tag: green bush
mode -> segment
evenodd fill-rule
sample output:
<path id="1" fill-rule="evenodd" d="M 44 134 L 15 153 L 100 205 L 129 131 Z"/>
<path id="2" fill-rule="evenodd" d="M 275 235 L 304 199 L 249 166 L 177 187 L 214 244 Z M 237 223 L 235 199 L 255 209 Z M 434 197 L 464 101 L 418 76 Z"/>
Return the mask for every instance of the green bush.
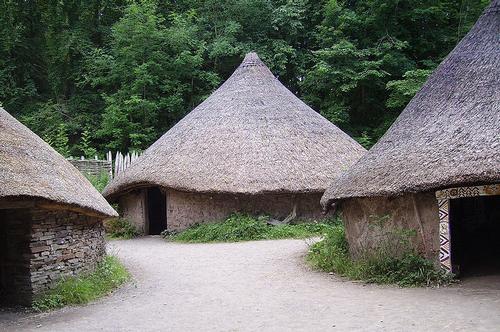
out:
<path id="1" fill-rule="evenodd" d="M 78 277 L 70 277 L 59 282 L 55 288 L 43 294 L 34 300 L 32 307 L 38 311 L 45 311 L 62 307 L 66 305 L 81 304 L 85 304 L 109 293 L 130 279 L 130 275 L 125 268 L 115 256 L 107 256 L 96 268 L 94 272 Z"/>
<path id="2" fill-rule="evenodd" d="M 267 223 L 270 217 L 264 216 L 255 217 L 247 214 L 234 213 L 225 220 L 218 223 L 208 223 L 196 225 L 177 234 L 164 236 L 175 241 L 182 242 L 204 243 L 209 242 L 232 242 L 271 239 L 300 238 L 305 238 L 322 235 L 330 226 L 327 221 L 311 223 L 287 224 L 274 226 Z"/>
<path id="3" fill-rule="evenodd" d="M 130 239 L 135 237 L 139 235 L 139 234 L 135 226 L 126 218 L 114 218 L 105 221 L 104 225 L 106 232 L 107 236 L 112 239 Z"/>
<path id="4" fill-rule="evenodd" d="M 109 182 L 109 177 L 108 173 L 104 172 L 103 172 L 98 175 L 86 174 L 85 175 L 85 176 L 94 187 L 101 193 Z"/>
<path id="5" fill-rule="evenodd" d="M 388 284 L 396 284 L 403 287 L 428 286 L 436 286 L 448 284 L 453 280 L 451 275 L 439 269 L 430 261 L 417 254 L 411 247 L 407 237 L 410 232 L 395 230 L 390 236 L 392 241 L 397 237 L 402 237 L 395 245 L 402 249 L 399 255 L 395 255 L 391 247 L 393 242 L 382 242 L 379 246 L 362 254 L 356 259 L 351 259 L 343 225 L 339 224 L 328 230 L 324 238 L 311 246 L 308 255 L 309 262 L 315 267 L 328 272 L 333 272 L 353 280 L 360 280 L 371 283 Z"/>

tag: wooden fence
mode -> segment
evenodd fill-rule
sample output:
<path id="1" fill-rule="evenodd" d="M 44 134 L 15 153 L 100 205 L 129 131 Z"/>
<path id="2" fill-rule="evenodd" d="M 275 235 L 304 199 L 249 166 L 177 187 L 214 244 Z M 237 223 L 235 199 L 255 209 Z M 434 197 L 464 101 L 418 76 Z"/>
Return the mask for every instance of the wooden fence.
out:
<path id="1" fill-rule="evenodd" d="M 68 161 L 76 167 L 81 173 L 88 174 L 95 176 L 106 173 L 112 178 L 123 172 L 134 163 L 136 159 L 140 156 L 141 153 L 135 152 L 123 154 L 117 151 L 113 159 L 113 152 L 108 151 L 104 160 L 100 159 L 96 156 L 92 159 L 86 159 L 82 156 L 80 159 L 68 158 Z"/>
<path id="2" fill-rule="evenodd" d="M 121 173 L 127 169 L 131 164 L 135 162 L 135 161 L 140 155 L 139 153 L 134 151 L 134 152 L 123 155 L 121 152 L 117 152 L 115 157 L 114 170 L 114 176 L 115 176 Z M 109 151 L 106 158 L 112 162 L 112 153 Z"/>

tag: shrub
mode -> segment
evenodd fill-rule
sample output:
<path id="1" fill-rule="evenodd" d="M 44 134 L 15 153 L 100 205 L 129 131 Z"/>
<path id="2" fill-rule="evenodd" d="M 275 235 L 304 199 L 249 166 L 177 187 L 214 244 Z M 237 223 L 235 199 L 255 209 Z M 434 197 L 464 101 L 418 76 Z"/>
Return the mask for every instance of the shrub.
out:
<path id="1" fill-rule="evenodd" d="M 100 192 L 102 192 L 108 183 L 109 181 L 109 175 L 105 172 L 103 172 L 98 175 L 86 174 L 85 175 L 85 176 L 94 187 Z"/>
<path id="2" fill-rule="evenodd" d="M 175 241 L 184 242 L 195 242 L 199 243 L 206 242 L 231 242 L 257 240 L 272 239 L 299 238 L 306 238 L 321 235 L 330 225 L 325 221 L 312 223 L 288 224 L 274 226 L 268 224 L 269 217 L 265 216 L 256 217 L 246 214 L 238 213 L 234 213 L 222 222 L 214 223 L 208 223 L 196 225 L 177 234 L 166 234 L 166 237 Z"/>
<path id="3" fill-rule="evenodd" d="M 80 277 L 71 277 L 64 279 L 57 284 L 55 288 L 41 295 L 34 300 L 32 307 L 38 311 L 44 311 L 62 307 L 66 305 L 79 304 L 85 304 L 109 293 L 130 279 L 130 275 L 125 268 L 115 256 L 107 256 L 96 268 L 93 272 L 84 275 Z"/>
<path id="4" fill-rule="evenodd" d="M 104 222 L 104 226 L 108 237 L 114 239 L 130 239 L 135 237 L 139 235 L 139 234 L 136 228 L 127 218 L 123 218 L 119 217 L 120 218 L 116 218 L 110 219 Z"/>
<path id="5" fill-rule="evenodd" d="M 355 280 L 360 280 L 371 283 L 388 284 L 396 284 L 403 287 L 426 286 L 437 286 L 452 283 L 452 275 L 440 270 L 430 261 L 422 257 L 411 248 L 408 236 L 413 233 L 403 230 L 396 230 L 388 236 L 392 242 L 382 242 L 378 247 L 365 251 L 356 259 L 351 259 L 343 225 L 339 224 L 326 231 L 325 238 L 311 246 L 308 255 L 309 262 L 315 267 L 328 272 L 334 272 L 342 276 Z M 392 246 L 393 242 L 397 237 L 401 238 L 395 242 L 402 249 L 399 255 L 395 255 Z"/>
<path id="6" fill-rule="evenodd" d="M 324 238 L 310 247 L 308 255 L 308 259 L 312 264 L 314 266 L 322 270 L 330 272 L 333 271 L 341 275 L 346 275 L 350 269 L 352 264 L 349 258 L 348 246 L 343 225 L 337 224 L 325 233 Z"/>

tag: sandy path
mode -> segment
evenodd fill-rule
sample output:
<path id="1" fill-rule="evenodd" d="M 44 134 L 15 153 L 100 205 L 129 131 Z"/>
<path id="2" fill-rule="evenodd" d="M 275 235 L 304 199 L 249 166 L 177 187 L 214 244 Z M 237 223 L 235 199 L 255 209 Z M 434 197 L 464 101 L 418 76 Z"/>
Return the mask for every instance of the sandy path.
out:
<path id="1" fill-rule="evenodd" d="M 299 240 L 266 241 L 225 244 L 184 244 L 168 243 L 158 238 L 141 238 L 135 240 L 111 242 L 110 251 L 116 253 L 133 274 L 135 281 L 105 299 L 83 307 L 71 307 L 45 314 L 35 315 L 0 313 L 0 330 L 39 331 L 279 331 L 287 330 L 308 331 L 481 331 L 500 331 L 500 287 L 459 286 L 437 289 L 404 289 L 361 284 L 344 281 L 324 273 L 312 271 L 305 265 L 303 258 L 308 244 Z"/>

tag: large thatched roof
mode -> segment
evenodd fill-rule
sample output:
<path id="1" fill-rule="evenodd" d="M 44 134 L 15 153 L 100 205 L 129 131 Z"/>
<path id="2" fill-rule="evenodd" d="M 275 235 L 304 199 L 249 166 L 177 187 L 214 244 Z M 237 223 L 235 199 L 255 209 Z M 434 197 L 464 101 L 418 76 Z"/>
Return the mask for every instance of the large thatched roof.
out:
<path id="1" fill-rule="evenodd" d="M 332 185 L 325 193 L 322 199 L 324 205 L 338 199 L 353 197 L 392 196 L 407 192 L 420 192 L 444 187 L 477 183 L 500 182 L 500 0 L 493 0 L 473 28 L 439 66 L 378 143 L 355 165 Z"/>
<path id="2" fill-rule="evenodd" d="M 323 192 L 332 180 L 358 160 L 365 151 L 359 144 L 300 100 L 280 83 L 255 53 L 250 53 L 227 81 L 208 98 L 158 140 L 129 168 L 106 188 L 104 193 L 106 197 L 113 197 L 131 188 L 147 185 L 156 185 L 185 191 L 202 192 L 255 194 L 269 192 Z"/>
<path id="3" fill-rule="evenodd" d="M 0 199 L 34 198 L 74 207 L 105 216 L 113 216 L 117 215 L 114 210 L 82 174 L 40 138 L 10 115 L 2 107 L 0 109 Z"/>

